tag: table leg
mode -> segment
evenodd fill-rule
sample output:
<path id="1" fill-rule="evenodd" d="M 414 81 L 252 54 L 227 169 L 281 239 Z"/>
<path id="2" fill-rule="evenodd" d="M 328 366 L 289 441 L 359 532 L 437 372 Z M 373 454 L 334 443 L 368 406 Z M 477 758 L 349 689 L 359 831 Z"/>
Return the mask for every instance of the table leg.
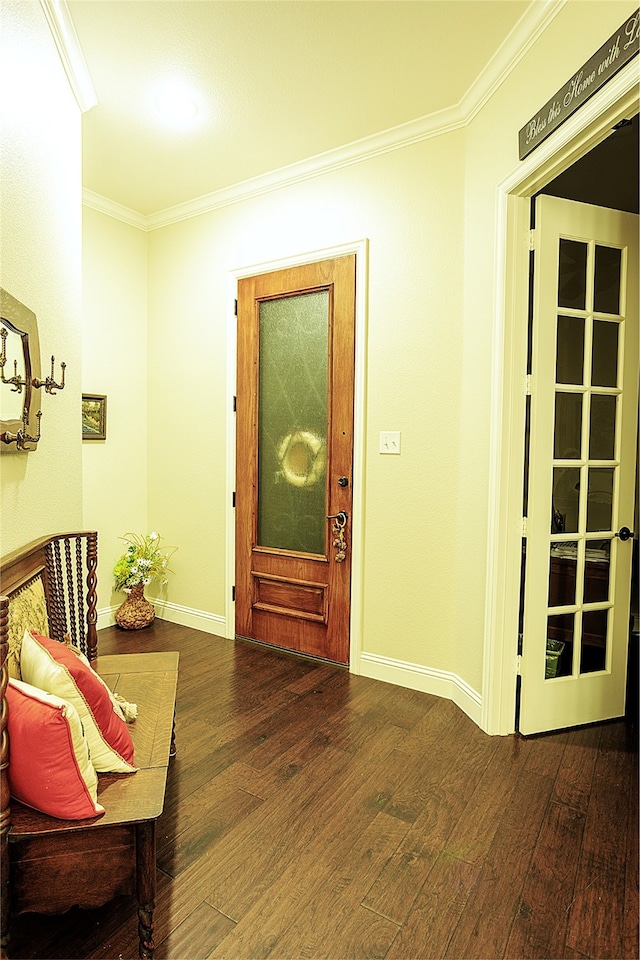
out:
<path id="1" fill-rule="evenodd" d="M 175 734 L 175 720 L 176 718 L 175 713 L 175 709 L 174 709 L 172 729 L 170 751 L 169 756 L 171 758 L 175 756 L 177 751 L 176 749 Z"/>
<path id="2" fill-rule="evenodd" d="M 156 881 L 156 827 L 155 820 L 150 820 L 136 825 L 136 879 L 138 910 L 139 956 L 143 960 L 152 960 L 155 947 L 153 936 L 154 925 L 153 914 L 155 907 Z"/>

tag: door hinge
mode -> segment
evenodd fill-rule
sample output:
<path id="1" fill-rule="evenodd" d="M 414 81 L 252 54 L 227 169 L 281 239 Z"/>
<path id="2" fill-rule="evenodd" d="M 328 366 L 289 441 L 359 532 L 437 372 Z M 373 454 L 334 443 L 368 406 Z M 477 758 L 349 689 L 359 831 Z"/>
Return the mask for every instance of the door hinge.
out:
<path id="1" fill-rule="evenodd" d="M 522 528 L 521 532 L 523 537 L 527 537 L 527 524 L 528 518 L 526 517 L 522 517 Z"/>
<path id="2" fill-rule="evenodd" d="M 527 373 L 524 378 L 524 392 L 525 396 L 532 396 L 532 373 Z"/>
<path id="3" fill-rule="evenodd" d="M 237 411 L 237 396 L 233 396 L 232 402 L 233 404 L 233 412 L 236 413 Z"/>
<path id="4" fill-rule="evenodd" d="M 236 588 L 234 584 L 232 587 L 231 593 L 232 591 L 232 602 L 235 602 L 236 596 Z"/>
<path id="5" fill-rule="evenodd" d="M 530 229 L 529 234 L 529 251 L 534 251 L 535 249 L 536 233 L 536 229 Z"/>
<path id="6" fill-rule="evenodd" d="M 236 506 L 236 491 L 233 491 L 232 496 L 232 507 L 235 508 Z"/>
<path id="7" fill-rule="evenodd" d="M 236 316 L 237 318 L 238 312 L 238 301 L 236 298 L 234 301 L 234 316 Z"/>
<path id="8" fill-rule="evenodd" d="M 522 676 L 522 655 L 518 654 L 516 657 L 516 675 L 518 676 Z"/>

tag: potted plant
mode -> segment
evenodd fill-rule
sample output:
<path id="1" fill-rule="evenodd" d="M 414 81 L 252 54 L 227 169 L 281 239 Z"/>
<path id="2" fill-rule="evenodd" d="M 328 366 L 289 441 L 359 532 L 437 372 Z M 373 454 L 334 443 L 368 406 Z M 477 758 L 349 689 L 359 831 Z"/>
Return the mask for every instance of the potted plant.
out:
<path id="1" fill-rule="evenodd" d="M 166 575 L 169 571 L 168 562 L 176 547 L 162 548 L 160 535 L 156 532 L 145 535 L 140 535 L 129 533 L 120 538 L 127 544 L 127 549 L 117 561 L 113 570 L 115 589 L 123 591 L 128 595 L 115 614 L 116 624 L 125 629 L 141 629 L 150 625 L 155 617 L 154 606 L 144 597 L 144 587 L 154 580 L 159 580 L 164 585 L 167 581 Z"/>

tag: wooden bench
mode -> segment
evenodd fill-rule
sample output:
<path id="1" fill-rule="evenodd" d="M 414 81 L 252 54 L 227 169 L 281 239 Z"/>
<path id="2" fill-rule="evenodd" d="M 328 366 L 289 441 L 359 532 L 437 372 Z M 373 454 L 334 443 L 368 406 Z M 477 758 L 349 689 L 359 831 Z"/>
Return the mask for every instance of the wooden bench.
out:
<path id="1" fill-rule="evenodd" d="M 153 958 L 153 917 L 156 887 L 156 822 L 163 809 L 168 764 L 173 751 L 174 710 L 177 684 L 178 652 L 98 656 L 96 627 L 96 533 L 75 533 L 39 540 L 3 559 L 0 565 L 0 698 L 0 831 L 2 867 L 2 956 L 7 957 L 10 917 L 22 912 L 61 913 L 76 905 L 92 909 L 119 895 L 136 895 L 138 904 L 139 957 Z M 10 758 L 5 692 L 7 687 L 10 614 L 11 605 L 35 585 L 42 590 L 49 619 L 49 637 L 62 641 L 67 633 L 114 692 L 138 706 L 138 717 L 129 728 L 134 742 L 136 774 L 98 774 L 98 801 L 106 808 L 103 816 L 81 821 L 59 820 L 10 800 L 8 778 Z"/>

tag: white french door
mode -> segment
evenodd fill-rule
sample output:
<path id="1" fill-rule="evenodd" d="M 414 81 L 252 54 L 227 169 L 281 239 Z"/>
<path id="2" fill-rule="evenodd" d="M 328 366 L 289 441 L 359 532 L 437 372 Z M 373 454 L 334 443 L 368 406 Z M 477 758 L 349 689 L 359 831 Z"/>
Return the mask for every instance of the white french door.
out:
<path id="1" fill-rule="evenodd" d="M 638 216 L 551 197 L 538 197 L 536 207 L 530 442 L 520 713 L 519 732 L 530 734 L 618 717 L 624 714 L 629 621 L 638 401 Z"/>

